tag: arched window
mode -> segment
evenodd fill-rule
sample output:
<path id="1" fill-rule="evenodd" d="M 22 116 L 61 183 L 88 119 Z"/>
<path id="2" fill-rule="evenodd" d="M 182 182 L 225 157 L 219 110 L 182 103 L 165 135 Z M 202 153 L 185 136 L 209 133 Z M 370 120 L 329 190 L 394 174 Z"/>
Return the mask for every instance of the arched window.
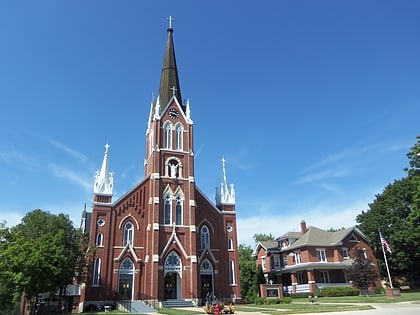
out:
<path id="1" fill-rule="evenodd" d="M 177 196 L 176 199 L 176 225 L 182 225 L 183 221 L 183 200 L 181 196 Z"/>
<path id="2" fill-rule="evenodd" d="M 234 249 L 233 245 L 233 241 L 232 238 L 229 238 L 228 241 L 228 250 L 233 250 Z"/>
<path id="3" fill-rule="evenodd" d="M 99 286 L 100 284 L 100 276 L 101 260 L 99 257 L 95 257 L 94 259 L 93 266 L 93 274 L 92 285 L 95 286 Z"/>
<path id="4" fill-rule="evenodd" d="M 182 151 L 183 149 L 183 128 L 181 124 L 178 124 L 176 127 L 176 150 L 178 151 Z"/>
<path id="5" fill-rule="evenodd" d="M 134 233 L 134 228 L 133 224 L 129 221 L 124 226 L 123 244 L 123 246 L 127 246 L 125 245 L 129 244 L 133 245 Z"/>
<path id="6" fill-rule="evenodd" d="M 210 235 L 209 230 L 207 226 L 203 226 L 201 229 L 201 249 L 210 248 Z"/>
<path id="7" fill-rule="evenodd" d="M 168 193 L 165 197 L 164 206 L 164 224 L 169 225 L 171 224 L 171 197 Z"/>
<path id="8" fill-rule="evenodd" d="M 172 136 L 171 138 L 172 131 L 172 127 L 170 123 L 168 122 L 167 121 L 164 125 L 164 148 L 167 149 L 171 149 L 172 143 Z"/>
<path id="9" fill-rule="evenodd" d="M 235 265 L 233 260 L 229 260 L 229 284 L 233 285 L 236 284 L 235 277 Z"/>
<path id="10" fill-rule="evenodd" d="M 103 234 L 99 232 L 98 234 L 97 232 L 96 239 L 96 246 L 101 247 L 103 247 Z"/>

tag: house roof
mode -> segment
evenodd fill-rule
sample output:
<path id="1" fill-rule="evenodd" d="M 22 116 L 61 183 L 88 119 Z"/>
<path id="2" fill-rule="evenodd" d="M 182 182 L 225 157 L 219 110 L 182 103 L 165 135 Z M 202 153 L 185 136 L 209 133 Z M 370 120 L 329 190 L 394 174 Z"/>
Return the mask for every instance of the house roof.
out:
<path id="1" fill-rule="evenodd" d="M 355 231 L 355 227 L 351 227 L 337 231 L 332 232 L 330 231 L 326 231 L 316 227 L 310 226 L 306 233 L 302 234 L 294 243 L 290 245 L 287 249 L 288 250 L 294 249 L 306 246 L 331 246 L 338 245 L 342 242 L 344 238 L 352 232 Z"/>

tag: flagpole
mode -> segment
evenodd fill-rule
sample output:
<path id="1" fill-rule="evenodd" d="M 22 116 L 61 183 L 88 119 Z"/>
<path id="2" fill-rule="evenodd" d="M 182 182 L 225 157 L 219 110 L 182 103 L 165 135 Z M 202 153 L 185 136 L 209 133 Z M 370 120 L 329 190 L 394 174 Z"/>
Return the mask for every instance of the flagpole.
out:
<path id="1" fill-rule="evenodd" d="M 379 229 L 378 228 L 379 233 L 380 241 L 384 258 L 386 267 L 389 280 L 391 290 L 393 287 L 393 286 L 390 273 L 388 264 L 386 254 L 384 249 L 384 245 L 382 241 L 382 235 Z"/>

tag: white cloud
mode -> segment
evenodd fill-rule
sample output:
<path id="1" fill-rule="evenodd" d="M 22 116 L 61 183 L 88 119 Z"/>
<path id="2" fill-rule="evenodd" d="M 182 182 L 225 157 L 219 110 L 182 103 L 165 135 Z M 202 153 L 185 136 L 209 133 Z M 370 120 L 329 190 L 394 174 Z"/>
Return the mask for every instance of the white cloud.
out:
<path id="1" fill-rule="evenodd" d="M 84 189 L 88 191 L 92 190 L 93 188 L 93 179 L 91 178 L 87 179 L 85 175 L 81 175 L 74 171 L 74 170 L 59 166 L 55 164 L 51 163 L 49 165 L 49 169 L 53 175 L 57 177 L 66 179 L 80 186 Z"/>
<path id="2" fill-rule="evenodd" d="M 49 139 L 49 142 L 57 148 L 63 151 L 69 155 L 75 158 L 80 161 L 80 162 L 85 163 L 88 161 L 88 158 L 83 154 L 71 148 L 66 145 L 52 139 Z"/>

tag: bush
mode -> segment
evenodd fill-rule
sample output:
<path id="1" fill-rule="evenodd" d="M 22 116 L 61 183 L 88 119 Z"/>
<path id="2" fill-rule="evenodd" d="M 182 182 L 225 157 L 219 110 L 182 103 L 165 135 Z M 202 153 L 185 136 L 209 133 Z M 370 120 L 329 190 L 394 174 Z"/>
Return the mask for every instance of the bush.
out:
<path id="1" fill-rule="evenodd" d="M 359 289 L 350 287 L 324 287 L 319 292 L 318 290 L 319 294 L 318 296 L 323 297 L 330 297 L 349 296 L 358 296 L 359 294 Z"/>
<path id="2" fill-rule="evenodd" d="M 385 292 L 384 288 L 382 287 L 375 287 L 375 294 L 384 294 Z"/>
<path id="3" fill-rule="evenodd" d="M 292 298 L 288 297 L 283 297 L 282 301 L 280 301 L 284 304 L 291 304 L 292 300 Z"/>

